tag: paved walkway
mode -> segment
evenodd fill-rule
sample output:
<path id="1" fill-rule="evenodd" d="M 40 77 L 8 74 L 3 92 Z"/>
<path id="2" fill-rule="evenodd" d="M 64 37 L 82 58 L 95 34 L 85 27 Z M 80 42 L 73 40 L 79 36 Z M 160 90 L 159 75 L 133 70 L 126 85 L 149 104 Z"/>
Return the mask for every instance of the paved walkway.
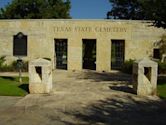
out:
<path id="1" fill-rule="evenodd" d="M 19 73 L 17 72 L 0 72 L 0 76 L 19 76 Z M 27 72 L 23 72 L 22 75 L 23 76 L 28 76 L 28 73 Z"/>
<path id="2" fill-rule="evenodd" d="M 20 100 L 24 98 L 23 97 L 19 97 L 7 96 L 0 96 L 0 112 L 4 111 L 13 106 Z"/>
<path id="3" fill-rule="evenodd" d="M 6 108 L 4 110 L 0 110 L 0 125 L 149 125 L 165 125 L 166 109 L 166 102 L 162 100 L 157 97 L 139 97 L 134 94 L 131 87 L 131 76 L 126 74 L 118 73 L 111 73 L 87 72 L 89 71 L 80 72 L 55 71 L 53 79 L 54 82 L 53 87 L 54 87 L 52 93 L 49 95 L 40 95 L 42 94 L 35 95 L 29 94 L 24 98 L 16 99 L 16 101 Z M 0 105 L 4 103 L 7 100 L 3 100 Z M 0 108 L 2 109 L 3 105 Z"/>

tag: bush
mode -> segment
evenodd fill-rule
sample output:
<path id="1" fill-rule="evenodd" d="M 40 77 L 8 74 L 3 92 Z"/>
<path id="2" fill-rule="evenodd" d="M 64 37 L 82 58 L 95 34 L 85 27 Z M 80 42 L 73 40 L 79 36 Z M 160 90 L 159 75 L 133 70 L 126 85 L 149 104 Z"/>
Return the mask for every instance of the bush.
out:
<path id="1" fill-rule="evenodd" d="M 3 57 L 0 57 L 0 68 L 4 63 L 6 61 L 5 56 L 1 56 Z"/>
<path id="2" fill-rule="evenodd" d="M 10 64 L 8 65 L 3 63 L 6 61 L 4 56 L 2 57 L 0 57 L 0 71 L 3 72 L 17 72 L 19 70 L 17 66 L 17 61 L 14 61 Z M 27 61 L 23 61 L 22 72 L 27 72 L 28 70 L 28 62 Z"/>
<path id="3" fill-rule="evenodd" d="M 133 64 L 135 60 L 130 59 L 130 60 L 125 61 L 122 67 L 121 71 L 128 74 L 132 74 Z M 159 61 L 158 63 L 157 61 L 158 65 L 158 74 L 166 74 L 166 62 L 163 63 Z"/>
<path id="4" fill-rule="evenodd" d="M 132 74 L 133 66 L 133 64 L 135 60 L 129 59 L 131 60 L 126 60 L 123 65 L 121 70 L 123 70 L 121 71 L 128 74 Z"/>
<path id="5" fill-rule="evenodd" d="M 160 41 L 157 43 L 160 49 L 160 53 L 162 57 L 163 54 L 166 54 L 166 34 L 162 36 Z"/>
<path id="6" fill-rule="evenodd" d="M 24 61 L 23 64 L 22 72 L 23 71 L 24 72 L 28 72 L 28 61 Z"/>
<path id="7" fill-rule="evenodd" d="M 166 74 L 166 62 L 163 63 L 159 62 L 158 63 L 158 73 L 161 74 Z"/>

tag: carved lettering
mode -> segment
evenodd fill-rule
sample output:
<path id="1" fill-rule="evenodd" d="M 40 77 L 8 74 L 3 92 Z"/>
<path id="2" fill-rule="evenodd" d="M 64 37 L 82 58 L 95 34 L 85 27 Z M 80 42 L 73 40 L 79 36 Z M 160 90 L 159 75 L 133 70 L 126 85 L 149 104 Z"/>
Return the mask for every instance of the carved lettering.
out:
<path id="1" fill-rule="evenodd" d="M 54 32 L 71 32 L 72 30 L 72 28 L 70 27 L 54 27 Z"/>
<path id="2" fill-rule="evenodd" d="M 104 33 L 109 32 L 127 32 L 127 28 L 123 27 L 83 27 L 79 26 L 73 27 L 67 27 L 59 26 L 55 26 L 54 28 L 53 26 L 54 32 L 73 32 L 71 31 L 76 32 L 106 32 Z"/>
<path id="3" fill-rule="evenodd" d="M 91 27 L 75 27 L 75 31 L 78 32 L 91 32 Z"/>
<path id="4" fill-rule="evenodd" d="M 95 27 L 95 31 L 98 32 L 126 32 L 126 28 L 116 27 Z"/>

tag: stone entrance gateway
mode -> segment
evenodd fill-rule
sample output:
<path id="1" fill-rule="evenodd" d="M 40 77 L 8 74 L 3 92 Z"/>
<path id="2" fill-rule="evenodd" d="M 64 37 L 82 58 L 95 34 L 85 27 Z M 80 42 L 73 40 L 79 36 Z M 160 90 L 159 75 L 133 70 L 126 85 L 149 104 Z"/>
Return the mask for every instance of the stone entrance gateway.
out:
<path id="1" fill-rule="evenodd" d="M 63 69 L 71 71 L 81 71 L 82 69 L 86 69 L 95 70 L 101 72 L 109 72 L 115 69 L 120 69 L 124 61 L 132 59 L 137 60 L 142 59 L 145 57 L 151 57 L 153 54 L 153 49 L 156 49 L 155 43 L 160 40 L 162 35 L 166 33 L 165 29 L 158 28 L 151 26 L 152 22 L 148 21 L 114 20 L 85 20 L 63 19 L 31 19 L 27 20 L 25 19 L 19 20 L 1 20 L 0 23 L 0 56 L 6 56 L 6 63 L 10 64 L 13 61 L 17 59 L 17 57 L 22 57 L 23 60 L 29 62 L 37 58 L 45 58 L 50 59 L 52 64 L 54 65 L 54 69 Z M 23 36 L 21 40 L 14 37 L 17 35 L 22 35 Z M 156 54 L 152 57 L 156 58 Z"/>

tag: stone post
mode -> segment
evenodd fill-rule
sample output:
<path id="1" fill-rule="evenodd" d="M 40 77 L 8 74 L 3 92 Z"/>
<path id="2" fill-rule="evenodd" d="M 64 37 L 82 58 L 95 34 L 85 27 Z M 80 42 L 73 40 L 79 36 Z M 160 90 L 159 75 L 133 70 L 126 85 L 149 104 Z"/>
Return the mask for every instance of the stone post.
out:
<path id="1" fill-rule="evenodd" d="M 46 60 L 41 58 L 34 60 L 29 63 L 29 89 L 30 93 L 35 94 L 50 93 L 50 92 L 52 88 L 52 65 L 51 61 Z"/>
<path id="2" fill-rule="evenodd" d="M 162 57 L 161 61 L 162 63 L 166 62 L 166 54 L 163 54 Z"/>
<path id="3" fill-rule="evenodd" d="M 151 95 L 156 95 L 157 91 L 157 79 L 158 65 L 157 63 L 148 59 L 142 59 L 144 60 L 136 61 L 133 65 L 133 88 L 134 90 L 137 94 L 138 95 L 146 96 Z"/>

